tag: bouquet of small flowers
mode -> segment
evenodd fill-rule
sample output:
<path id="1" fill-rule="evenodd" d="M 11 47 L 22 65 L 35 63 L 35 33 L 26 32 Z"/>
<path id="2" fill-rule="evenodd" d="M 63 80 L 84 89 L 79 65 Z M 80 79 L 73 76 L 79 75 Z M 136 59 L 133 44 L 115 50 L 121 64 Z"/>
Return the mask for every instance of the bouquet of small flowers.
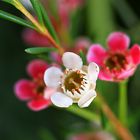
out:
<path id="1" fill-rule="evenodd" d="M 123 31 L 114 31 L 113 23 L 106 21 L 109 25 L 103 28 L 101 22 L 109 19 L 107 19 L 100 21 L 101 18 L 96 17 L 96 12 L 91 13 L 101 1 L 104 3 L 104 0 L 81 0 L 2 0 L 3 3 L 7 3 L 15 8 L 22 13 L 22 17 L 6 12 L 5 9 L 0 10 L 0 18 L 8 20 L 21 25 L 25 27 L 22 33 L 22 39 L 29 47 L 24 50 L 29 55 L 35 56 L 35 59 L 30 60 L 26 67 L 26 71 L 29 77 L 28 79 L 24 78 L 17 81 L 14 85 L 14 92 L 16 97 L 20 100 L 26 102 L 28 108 L 33 111 L 38 112 L 53 107 L 59 108 L 72 113 L 86 120 L 93 125 L 91 130 L 78 133 L 74 133 L 67 138 L 70 140 L 113 140 L 117 139 L 126 140 L 134 140 L 136 136 L 128 129 L 132 127 L 129 123 L 129 119 L 131 115 L 128 111 L 128 86 L 129 78 L 134 75 L 135 72 L 140 63 L 140 45 L 135 42 L 130 45 L 130 37 Z M 106 96 L 105 89 L 106 83 L 118 85 L 117 90 L 113 89 L 115 93 L 118 92 L 118 97 L 111 106 Z M 86 16 L 83 18 L 80 13 L 85 14 L 84 11 L 87 11 Z M 48 138 L 45 140 L 55 140 L 55 138 Z M 105 43 L 106 37 L 107 36 L 106 45 Z"/>

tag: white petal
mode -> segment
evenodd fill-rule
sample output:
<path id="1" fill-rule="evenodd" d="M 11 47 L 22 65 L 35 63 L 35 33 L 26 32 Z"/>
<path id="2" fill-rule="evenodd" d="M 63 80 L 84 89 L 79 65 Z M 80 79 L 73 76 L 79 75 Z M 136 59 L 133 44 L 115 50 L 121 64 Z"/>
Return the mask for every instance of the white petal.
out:
<path id="1" fill-rule="evenodd" d="M 96 94 L 95 90 L 90 90 L 89 92 L 82 96 L 78 102 L 79 107 L 84 108 L 84 107 L 88 107 L 93 100 L 96 96 Z"/>
<path id="2" fill-rule="evenodd" d="M 68 106 L 72 105 L 73 101 L 71 98 L 60 92 L 58 92 L 56 93 L 51 96 L 51 100 L 53 104 L 59 107 L 70 107 Z"/>
<path id="3" fill-rule="evenodd" d="M 61 76 L 64 74 L 62 72 L 59 68 L 55 67 L 51 67 L 47 69 L 44 74 L 44 80 L 45 84 L 49 87 L 51 87 L 55 88 L 59 86 L 61 80 Z"/>
<path id="4" fill-rule="evenodd" d="M 76 69 L 74 68 L 78 69 L 82 69 L 81 68 L 83 64 L 82 60 L 80 56 L 74 53 L 70 52 L 67 52 L 63 54 L 62 59 L 64 66 L 69 69 Z"/>
<path id="5" fill-rule="evenodd" d="M 44 98 L 48 100 L 49 100 L 51 96 L 55 93 L 56 93 L 57 89 L 53 88 L 50 88 L 46 87 L 44 91 Z"/>
<path id="6" fill-rule="evenodd" d="M 88 67 L 88 72 L 89 78 L 92 82 L 96 82 L 96 81 L 98 77 L 99 71 L 99 67 L 96 63 L 92 62 L 91 62 Z"/>

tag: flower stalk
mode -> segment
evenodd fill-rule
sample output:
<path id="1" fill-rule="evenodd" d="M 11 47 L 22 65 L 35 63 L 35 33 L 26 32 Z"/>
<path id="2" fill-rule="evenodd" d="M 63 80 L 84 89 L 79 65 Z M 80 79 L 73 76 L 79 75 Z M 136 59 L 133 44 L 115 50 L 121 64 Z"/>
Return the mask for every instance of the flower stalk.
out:
<path id="1" fill-rule="evenodd" d="M 85 109 L 82 109 L 74 105 L 73 105 L 68 108 L 66 110 L 81 117 L 87 120 L 92 121 L 99 122 L 100 124 L 100 116 L 98 116 L 98 115 L 94 113 L 89 110 Z"/>
<path id="2" fill-rule="evenodd" d="M 33 24 L 37 29 L 37 31 L 41 33 L 43 35 L 47 37 L 50 42 L 54 47 L 58 49 L 59 53 L 62 55 L 64 52 L 63 48 L 55 42 L 55 41 L 48 31 L 44 25 L 40 25 L 40 23 L 29 13 L 26 9 L 19 1 L 20 0 L 13 0 L 13 5 L 27 17 Z"/>
<path id="3" fill-rule="evenodd" d="M 126 125 L 127 121 L 127 81 L 123 81 L 119 83 L 119 108 L 118 106 L 119 110 L 119 117 L 121 122 L 125 125 Z"/>
<path id="4" fill-rule="evenodd" d="M 123 140 L 134 140 L 134 138 L 130 131 L 120 122 L 110 108 L 101 95 L 98 94 L 97 102 L 99 106 L 102 110 L 111 123 L 119 137 Z"/>

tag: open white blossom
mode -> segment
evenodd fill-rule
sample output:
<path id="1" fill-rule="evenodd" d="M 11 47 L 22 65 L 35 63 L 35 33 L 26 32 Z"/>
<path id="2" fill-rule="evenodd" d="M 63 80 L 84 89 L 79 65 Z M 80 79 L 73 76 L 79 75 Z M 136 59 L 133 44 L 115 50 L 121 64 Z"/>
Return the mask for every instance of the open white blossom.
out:
<path id="1" fill-rule="evenodd" d="M 99 68 L 97 64 L 93 62 L 88 65 L 90 66 L 83 66 L 83 63 L 81 57 L 74 53 L 70 52 L 67 52 L 63 54 L 62 59 L 63 63 L 66 68 L 64 72 L 60 71 L 62 70 L 54 66 L 49 68 L 45 71 L 44 78 L 45 84 L 49 87 L 53 88 L 57 88 L 57 92 L 55 93 L 51 96 L 51 100 L 53 104 L 59 107 L 68 107 L 74 103 L 78 103 L 79 107 L 83 108 L 84 107 L 88 107 L 89 105 L 93 100 L 96 96 L 96 90 L 95 92 L 96 82 L 99 72 Z"/>

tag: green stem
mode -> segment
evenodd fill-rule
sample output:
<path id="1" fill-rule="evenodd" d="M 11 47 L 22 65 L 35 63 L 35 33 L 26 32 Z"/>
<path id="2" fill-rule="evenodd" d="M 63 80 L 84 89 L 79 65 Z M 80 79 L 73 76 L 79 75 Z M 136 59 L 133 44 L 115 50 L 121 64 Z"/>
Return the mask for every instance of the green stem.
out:
<path id="1" fill-rule="evenodd" d="M 122 81 L 124 82 L 120 82 L 119 85 L 119 115 L 120 121 L 124 124 L 128 123 L 127 122 L 127 81 Z"/>
<path id="2" fill-rule="evenodd" d="M 109 0 L 88 0 L 87 3 L 87 13 L 88 33 L 93 39 L 94 37 L 94 41 L 99 42 L 105 45 L 105 39 L 108 34 L 114 30 L 115 26 L 112 13 L 111 1 Z"/>
<path id="3" fill-rule="evenodd" d="M 122 140 L 134 140 L 134 137 L 128 129 L 128 128 L 124 126 L 112 111 L 112 110 L 101 95 L 98 94 L 98 98 L 96 100 L 96 105 L 100 108 L 101 108 L 103 112 L 108 119 L 112 125 L 115 131 Z"/>
<path id="4" fill-rule="evenodd" d="M 88 110 L 84 109 L 82 109 L 74 105 L 72 106 L 68 108 L 67 107 L 67 111 L 71 112 L 87 120 L 92 121 L 100 122 L 100 117 L 96 114 Z"/>

